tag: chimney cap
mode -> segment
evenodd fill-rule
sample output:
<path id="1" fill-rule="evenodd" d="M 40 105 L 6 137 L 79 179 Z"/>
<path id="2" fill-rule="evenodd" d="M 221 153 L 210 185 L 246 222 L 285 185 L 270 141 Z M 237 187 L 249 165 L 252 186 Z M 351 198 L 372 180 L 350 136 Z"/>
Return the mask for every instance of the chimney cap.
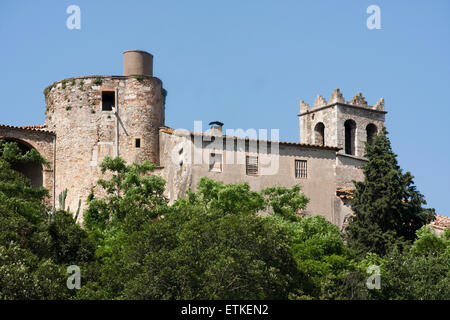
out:
<path id="1" fill-rule="evenodd" d="M 217 125 L 221 127 L 225 124 L 219 121 L 214 121 L 209 123 L 210 127 L 212 125 Z"/>
<path id="2" fill-rule="evenodd" d="M 142 50 L 125 50 L 123 53 L 123 54 L 131 52 L 136 52 L 145 54 L 149 55 L 153 57 L 154 56 L 150 53 L 146 51 Z"/>

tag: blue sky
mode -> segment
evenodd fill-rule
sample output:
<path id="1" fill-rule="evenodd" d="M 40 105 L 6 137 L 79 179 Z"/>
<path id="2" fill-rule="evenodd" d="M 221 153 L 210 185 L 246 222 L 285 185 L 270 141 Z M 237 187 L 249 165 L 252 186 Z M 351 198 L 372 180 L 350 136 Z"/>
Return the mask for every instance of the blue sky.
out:
<path id="1" fill-rule="evenodd" d="M 279 128 L 281 140 L 298 141 L 298 102 L 303 99 L 311 104 L 319 93 L 328 98 L 337 86 L 348 101 L 360 90 L 371 105 L 381 97 L 386 99 L 387 125 L 394 150 L 403 169 L 412 171 L 418 188 L 425 196 L 429 206 L 436 208 L 438 214 L 449 216 L 450 146 L 449 140 L 450 100 L 450 1 L 388 1 L 370 0 L 324 1 L 269 1 L 259 0 L 233 1 L 97 1 L 54 1 L 0 1 L 1 75 L 0 79 L 1 109 L 0 123 L 15 125 L 43 123 L 45 106 L 43 89 L 54 81 L 73 76 L 98 74 L 111 75 L 122 74 L 122 51 L 129 49 L 145 50 L 154 54 L 154 74 L 162 80 L 167 91 L 166 126 L 193 129 L 193 120 L 211 121 L 220 120 L 229 128 Z M 81 8 L 81 30 L 69 30 L 66 26 L 66 8 L 73 3 Z M 366 8 L 373 3 L 381 8 L 381 30 L 369 30 L 366 26 Z"/>

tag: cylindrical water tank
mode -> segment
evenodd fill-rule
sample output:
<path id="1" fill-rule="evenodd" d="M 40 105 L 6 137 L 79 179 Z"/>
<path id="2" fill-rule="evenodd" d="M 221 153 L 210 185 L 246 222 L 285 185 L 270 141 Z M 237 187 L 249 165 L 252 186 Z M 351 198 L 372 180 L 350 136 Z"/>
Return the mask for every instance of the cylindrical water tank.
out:
<path id="1" fill-rule="evenodd" d="M 153 55 L 147 52 L 139 50 L 128 50 L 124 52 L 124 76 L 137 75 L 153 76 Z"/>

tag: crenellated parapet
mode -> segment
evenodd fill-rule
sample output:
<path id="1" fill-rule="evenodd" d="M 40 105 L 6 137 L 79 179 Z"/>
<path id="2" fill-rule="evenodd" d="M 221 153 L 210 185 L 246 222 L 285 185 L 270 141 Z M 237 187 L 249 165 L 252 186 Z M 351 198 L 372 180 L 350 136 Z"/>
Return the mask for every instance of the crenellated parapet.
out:
<path id="1" fill-rule="evenodd" d="M 339 103 L 345 103 L 345 100 L 342 94 L 338 88 L 335 88 L 330 98 L 330 104 Z"/>
<path id="2" fill-rule="evenodd" d="M 381 98 L 376 104 L 374 107 L 376 110 L 380 111 L 384 111 L 385 107 L 384 100 L 384 98 Z"/>
<path id="3" fill-rule="evenodd" d="M 304 113 L 308 111 L 309 109 L 310 111 L 310 105 L 306 103 L 302 100 L 301 102 L 300 100 L 300 113 Z"/>
<path id="4" fill-rule="evenodd" d="M 366 142 L 371 143 L 375 134 L 385 125 L 385 109 L 383 97 L 374 105 L 369 105 L 365 97 L 360 92 L 347 101 L 340 90 L 336 87 L 327 101 L 322 95 L 318 94 L 312 107 L 307 103 L 301 100 L 299 118 L 300 134 L 300 141 L 303 143 L 341 147 L 339 154 L 346 156 L 347 162 L 354 158 L 360 159 L 364 157 L 365 147 Z"/>
<path id="5" fill-rule="evenodd" d="M 319 94 L 318 96 L 317 94 L 316 100 L 315 100 L 313 108 L 319 108 L 327 105 L 327 102 L 325 98 Z"/>
<path id="6" fill-rule="evenodd" d="M 369 107 L 367 102 L 365 98 L 363 97 L 361 92 L 359 92 L 348 102 L 347 102 L 348 104 L 363 107 Z"/>
<path id="7" fill-rule="evenodd" d="M 302 100 L 300 103 L 300 114 L 313 111 L 321 108 L 326 107 L 332 106 L 336 104 L 346 105 L 379 111 L 385 111 L 384 102 L 384 98 L 382 98 L 374 105 L 369 105 L 364 97 L 361 92 L 357 93 L 350 101 L 346 101 L 343 95 L 337 87 L 332 93 L 328 102 L 323 96 L 318 94 L 311 109 L 310 105 Z"/>

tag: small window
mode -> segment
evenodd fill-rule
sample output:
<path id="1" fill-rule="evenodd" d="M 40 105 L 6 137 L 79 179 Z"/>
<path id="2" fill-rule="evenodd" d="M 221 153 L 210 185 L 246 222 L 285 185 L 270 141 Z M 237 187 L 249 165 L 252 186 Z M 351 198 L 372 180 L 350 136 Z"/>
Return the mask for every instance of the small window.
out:
<path id="1" fill-rule="evenodd" d="M 113 108 L 115 104 L 115 92 L 113 91 L 102 91 L 102 111 L 112 111 Z"/>
<path id="2" fill-rule="evenodd" d="M 222 154 L 212 153 L 210 155 L 210 166 L 209 170 L 213 172 L 222 172 Z"/>
<path id="3" fill-rule="evenodd" d="M 140 148 L 141 146 L 141 139 L 140 138 L 136 138 L 135 141 L 135 146 L 136 148 Z"/>
<path id="4" fill-rule="evenodd" d="M 246 159 L 246 174 L 249 175 L 257 175 L 258 173 L 258 157 L 256 156 L 247 156 Z"/>
<path id="5" fill-rule="evenodd" d="M 295 178 L 307 178 L 307 161 L 305 160 L 295 160 Z"/>

